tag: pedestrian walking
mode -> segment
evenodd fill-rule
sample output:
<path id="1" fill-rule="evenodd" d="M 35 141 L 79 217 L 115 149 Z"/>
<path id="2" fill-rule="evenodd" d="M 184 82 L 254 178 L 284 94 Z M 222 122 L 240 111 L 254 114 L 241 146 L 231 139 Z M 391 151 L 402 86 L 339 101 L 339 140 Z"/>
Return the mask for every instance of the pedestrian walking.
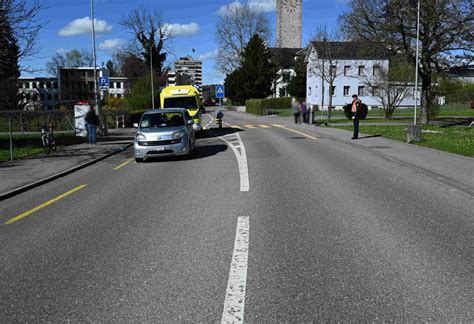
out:
<path id="1" fill-rule="evenodd" d="M 295 124 L 300 124 L 301 122 L 301 106 L 297 99 L 296 98 L 292 98 L 292 106 L 294 114 L 295 120 Z"/>
<path id="2" fill-rule="evenodd" d="M 96 137 L 97 127 L 99 124 L 99 118 L 96 113 L 93 107 L 91 107 L 85 117 L 88 144 L 95 145 L 96 143 Z"/>
<path id="3" fill-rule="evenodd" d="M 360 113 L 361 105 L 362 103 L 357 94 L 352 95 L 353 100 L 352 103 L 351 112 L 353 123 L 354 131 L 352 139 L 354 139 L 352 140 L 358 139 L 359 129 L 359 125 Z"/>
<path id="4" fill-rule="evenodd" d="M 304 123 L 310 124 L 310 109 L 307 105 L 306 100 L 303 100 L 301 104 L 303 117 Z"/>

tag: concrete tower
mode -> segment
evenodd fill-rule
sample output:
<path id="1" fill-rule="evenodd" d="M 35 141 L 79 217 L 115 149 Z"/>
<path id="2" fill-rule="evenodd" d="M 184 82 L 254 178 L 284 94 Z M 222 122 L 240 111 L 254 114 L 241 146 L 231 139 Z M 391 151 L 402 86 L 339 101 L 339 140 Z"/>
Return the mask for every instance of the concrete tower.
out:
<path id="1" fill-rule="evenodd" d="M 302 48 L 302 0 L 277 0 L 277 47 L 282 48 Z"/>

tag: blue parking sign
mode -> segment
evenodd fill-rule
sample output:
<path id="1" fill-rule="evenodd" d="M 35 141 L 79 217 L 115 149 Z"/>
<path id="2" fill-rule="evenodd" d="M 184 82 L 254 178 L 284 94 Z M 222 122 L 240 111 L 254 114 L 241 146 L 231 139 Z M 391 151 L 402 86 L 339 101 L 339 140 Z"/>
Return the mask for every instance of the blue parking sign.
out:
<path id="1" fill-rule="evenodd" d="M 105 90 L 109 89 L 109 78 L 107 77 L 101 77 L 100 76 L 99 81 L 100 88 Z"/>
<path id="2" fill-rule="evenodd" d="M 224 99 L 225 97 L 225 87 L 223 85 L 220 85 L 216 86 L 216 98 L 220 99 Z"/>

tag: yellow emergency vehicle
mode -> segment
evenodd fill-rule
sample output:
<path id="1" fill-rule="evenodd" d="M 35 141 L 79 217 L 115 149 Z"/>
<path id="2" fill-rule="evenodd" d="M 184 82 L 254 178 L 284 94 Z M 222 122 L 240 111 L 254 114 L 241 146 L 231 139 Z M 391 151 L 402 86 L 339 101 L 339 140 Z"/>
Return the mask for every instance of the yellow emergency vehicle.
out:
<path id="1" fill-rule="evenodd" d="M 201 110 L 202 108 L 199 90 L 193 86 L 189 85 L 184 86 L 170 86 L 166 87 L 161 91 L 160 98 L 161 108 L 185 108 L 193 119 L 194 123 L 193 128 L 197 131 L 202 130 L 201 115 Z"/>

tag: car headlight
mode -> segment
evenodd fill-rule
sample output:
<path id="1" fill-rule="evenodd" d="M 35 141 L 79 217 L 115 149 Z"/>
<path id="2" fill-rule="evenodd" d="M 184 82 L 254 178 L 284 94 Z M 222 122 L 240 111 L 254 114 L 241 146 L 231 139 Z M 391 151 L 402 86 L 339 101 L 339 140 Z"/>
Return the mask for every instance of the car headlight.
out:
<path id="1" fill-rule="evenodd" d="M 172 135 L 174 139 L 182 139 L 180 138 L 184 137 L 185 133 L 186 132 L 183 131 L 179 132 L 173 133 L 173 135 Z"/>
<path id="2" fill-rule="evenodd" d="M 146 136 L 144 134 L 140 133 L 138 133 L 136 137 L 137 141 L 146 141 Z"/>

